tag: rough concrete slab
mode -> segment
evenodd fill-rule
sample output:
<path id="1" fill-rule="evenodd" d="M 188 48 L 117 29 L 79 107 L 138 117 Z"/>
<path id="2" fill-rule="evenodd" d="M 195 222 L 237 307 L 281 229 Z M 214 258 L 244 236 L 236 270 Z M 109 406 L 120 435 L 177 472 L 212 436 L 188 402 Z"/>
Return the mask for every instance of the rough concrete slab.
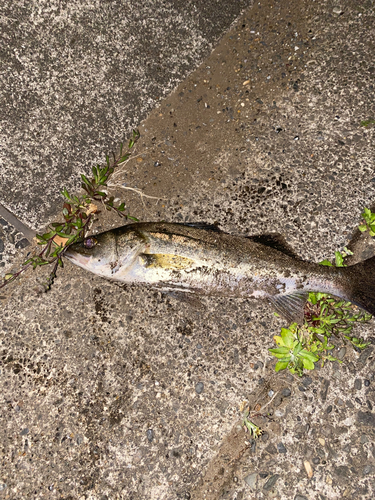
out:
<path id="1" fill-rule="evenodd" d="M 336 341 L 343 363 L 329 364 L 300 379 L 287 374 L 276 375 L 268 350 L 284 322 L 273 316 L 270 306 L 256 301 L 204 298 L 193 303 L 182 296 L 167 296 L 146 288 L 119 287 L 67 264 L 50 293 L 38 295 L 46 271 L 42 270 L 1 291 L 2 373 L 2 491 L 3 498 L 162 499 L 327 499 L 346 498 L 373 499 L 374 495 L 374 346 L 359 354 Z M 360 123 L 374 116 L 373 70 L 374 8 L 372 3 L 291 2 L 254 4 L 222 40 L 210 56 L 142 123 L 137 155 L 118 178 L 118 183 L 139 188 L 161 200 L 140 199 L 118 188 L 117 195 L 126 196 L 131 213 L 145 219 L 218 221 L 225 231 L 245 234 L 276 231 L 286 234 L 300 256 L 319 262 L 350 242 L 363 209 L 374 201 L 374 128 Z M 239 426 L 239 406 L 246 400 L 265 435 L 255 443 Z M 357 327 L 357 334 L 374 341 L 374 322 Z M 108 228 L 119 222 L 107 217 L 99 220 L 95 229 Z"/>
<path id="2" fill-rule="evenodd" d="M 72 190 L 80 188 L 79 172 L 90 172 L 91 164 L 102 160 L 104 154 L 123 139 L 159 101 L 169 94 L 176 84 L 194 69 L 211 50 L 213 45 L 244 8 L 250 4 L 250 0 L 228 2 L 224 0 L 192 1 L 169 0 L 161 2 L 145 1 L 135 3 L 128 0 L 114 2 L 88 1 L 5 1 L 0 5 L 1 40 L 0 98 L 1 102 L 0 202 L 26 224 L 38 230 L 54 217 L 56 203 L 60 201 L 60 191 L 63 185 Z M 12 244 L 8 241 L 6 245 L 11 250 Z"/>

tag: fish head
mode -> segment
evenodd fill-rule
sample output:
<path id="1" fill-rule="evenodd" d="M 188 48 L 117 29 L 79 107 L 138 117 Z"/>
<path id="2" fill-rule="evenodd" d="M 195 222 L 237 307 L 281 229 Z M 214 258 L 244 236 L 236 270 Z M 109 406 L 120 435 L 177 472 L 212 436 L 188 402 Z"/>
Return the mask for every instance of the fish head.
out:
<path id="1" fill-rule="evenodd" d="M 115 235 L 111 230 L 97 235 L 89 236 L 80 240 L 68 248 L 64 254 L 71 262 L 88 271 L 101 276 L 108 277 L 111 275 L 117 261 L 117 256 L 116 239 Z"/>

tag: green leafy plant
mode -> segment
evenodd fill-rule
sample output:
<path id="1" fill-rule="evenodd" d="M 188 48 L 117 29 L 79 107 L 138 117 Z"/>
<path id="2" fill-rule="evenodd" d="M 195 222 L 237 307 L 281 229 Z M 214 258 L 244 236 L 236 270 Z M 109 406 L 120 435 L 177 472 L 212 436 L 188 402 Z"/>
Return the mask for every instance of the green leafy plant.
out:
<path id="1" fill-rule="evenodd" d="M 120 151 L 118 155 L 113 154 L 112 160 L 106 155 L 106 163 L 103 167 L 99 165 L 92 167 L 93 178 L 88 179 L 85 175 L 81 175 L 82 182 L 81 186 L 85 192 L 82 196 L 70 195 L 68 191 L 64 188 L 61 193 L 65 199 L 62 211 L 63 221 L 52 223 L 47 232 L 41 235 L 37 234 L 38 245 L 43 247 L 41 251 L 24 262 L 21 270 L 13 274 L 6 274 L 0 286 L 2 288 L 16 279 L 31 266 L 35 269 L 40 266 L 53 265 L 49 278 L 45 286 L 46 290 L 50 289 L 59 266 L 63 267 L 63 255 L 70 246 L 86 235 L 94 214 L 98 212 L 96 202 L 100 202 L 107 210 L 114 211 L 120 216 L 137 222 L 137 219 L 125 213 L 125 202 L 116 205 L 113 196 L 109 196 L 107 190 L 108 182 L 116 168 L 128 160 L 131 154 L 131 150 L 141 136 L 138 130 L 134 130 L 127 147 L 128 151 L 124 155 L 122 143 L 120 147 Z"/>
<path id="2" fill-rule="evenodd" d="M 366 208 L 365 208 L 363 213 L 361 214 L 364 220 L 362 225 L 358 226 L 358 229 L 362 232 L 368 231 L 371 237 L 375 237 L 375 213 L 372 213 L 370 209 Z"/>
<path id="3" fill-rule="evenodd" d="M 250 412 L 249 408 L 247 408 L 243 411 L 242 416 L 242 425 L 246 427 L 250 434 L 250 436 L 256 439 L 262 435 L 263 433 L 262 429 L 251 421 L 248 417 Z"/>
<path id="4" fill-rule="evenodd" d="M 309 332 L 313 334 L 313 341 L 320 340 L 318 336 L 323 339 L 323 347 L 326 345 L 324 342 L 333 336 L 338 338 L 342 336 L 351 342 L 355 346 L 359 348 L 364 348 L 370 344 L 354 337 L 349 337 L 356 323 L 368 322 L 372 317 L 370 314 L 362 311 L 357 312 L 356 308 L 349 302 L 335 299 L 326 294 L 320 293 L 310 293 L 308 301 L 305 308 L 305 324 Z M 356 339 L 353 343 L 350 339 Z"/>
<path id="5" fill-rule="evenodd" d="M 286 369 L 302 377 L 304 369 L 311 370 L 315 368 L 315 363 L 321 361 L 322 367 L 326 361 L 340 361 L 329 353 L 335 346 L 329 343 L 332 336 L 344 338 L 351 343 L 356 350 L 365 349 L 369 344 L 362 339 L 350 335 L 355 323 L 369 321 L 372 316 L 367 313 L 355 311 L 351 303 L 337 300 L 324 293 L 310 293 L 305 308 L 304 324 L 300 328 L 295 322 L 287 328 L 282 328 L 281 335 L 273 337 L 278 347 L 269 349 L 270 353 L 278 359 L 275 368 L 276 372 Z"/>
<path id="6" fill-rule="evenodd" d="M 291 373 L 297 373 L 301 376 L 304 368 L 310 370 L 314 369 L 314 363 L 318 361 L 319 357 L 312 352 L 304 348 L 303 339 L 296 323 L 294 323 L 288 328 L 282 328 L 280 336 L 276 336 L 274 337 L 276 344 L 280 347 L 269 349 L 272 355 L 279 359 L 275 367 L 275 372 L 288 368 Z"/>
<path id="7" fill-rule="evenodd" d="M 348 256 L 353 255 L 353 252 L 348 249 L 345 246 L 343 252 L 337 251 L 335 251 L 335 266 L 338 267 L 347 267 L 344 263 L 344 258 Z M 326 259 L 322 261 L 319 264 L 327 266 L 333 266 L 333 264 L 328 260 Z"/>

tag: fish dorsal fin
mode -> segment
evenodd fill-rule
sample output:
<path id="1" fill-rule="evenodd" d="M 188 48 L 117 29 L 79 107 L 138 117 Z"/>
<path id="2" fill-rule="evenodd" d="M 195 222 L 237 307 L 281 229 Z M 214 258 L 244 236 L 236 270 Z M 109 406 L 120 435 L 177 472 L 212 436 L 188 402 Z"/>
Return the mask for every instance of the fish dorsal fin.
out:
<path id="1" fill-rule="evenodd" d="M 222 232 L 218 226 L 217 225 L 204 222 L 196 222 L 198 223 L 192 222 L 187 222 L 183 223 L 175 223 L 178 225 L 192 227 L 194 228 L 206 230 L 218 232 Z"/>
<path id="2" fill-rule="evenodd" d="M 304 315 L 304 307 L 306 303 L 308 296 L 308 292 L 300 291 L 295 291 L 294 293 L 269 297 L 270 301 L 278 313 L 286 319 L 291 323 L 295 322 L 300 325 L 303 323 Z"/>
<path id="3" fill-rule="evenodd" d="M 290 257 L 295 258 L 301 260 L 301 259 L 290 246 L 286 241 L 283 235 L 276 233 L 274 234 L 268 234 L 260 235 L 246 236 L 246 238 L 256 243 L 259 243 L 263 245 L 268 246 L 285 254 Z"/>

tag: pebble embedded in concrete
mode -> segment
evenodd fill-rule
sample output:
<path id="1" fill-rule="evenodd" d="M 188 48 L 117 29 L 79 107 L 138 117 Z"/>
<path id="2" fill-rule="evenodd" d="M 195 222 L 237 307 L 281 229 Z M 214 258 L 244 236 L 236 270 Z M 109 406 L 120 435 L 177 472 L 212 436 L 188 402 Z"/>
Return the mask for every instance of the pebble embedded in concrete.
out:
<path id="1" fill-rule="evenodd" d="M 195 390 L 197 394 L 201 394 L 203 392 L 204 388 L 204 383 L 202 382 L 198 382 L 195 387 Z"/>
<path id="2" fill-rule="evenodd" d="M 256 488 L 257 482 L 257 478 L 258 474 L 255 472 L 249 474 L 243 479 L 250 488 L 255 490 Z"/>

